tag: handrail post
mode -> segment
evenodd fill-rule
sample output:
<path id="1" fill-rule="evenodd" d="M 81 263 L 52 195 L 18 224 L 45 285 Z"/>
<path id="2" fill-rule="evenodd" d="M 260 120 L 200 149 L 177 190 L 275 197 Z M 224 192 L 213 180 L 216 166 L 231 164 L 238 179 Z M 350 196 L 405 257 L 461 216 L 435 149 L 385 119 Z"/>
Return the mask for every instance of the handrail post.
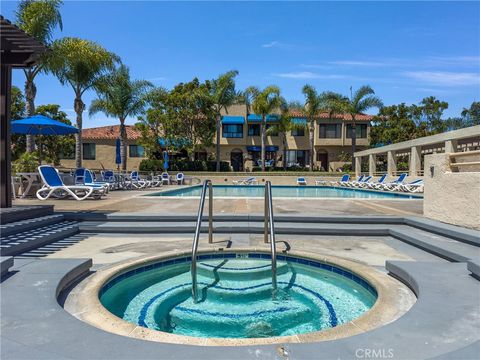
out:
<path id="1" fill-rule="evenodd" d="M 268 192 L 267 183 L 265 183 L 264 203 L 264 243 L 268 243 L 268 218 L 269 214 L 268 207 Z"/>
<path id="2" fill-rule="evenodd" d="M 211 181 L 209 181 L 209 226 L 208 241 L 209 243 L 213 243 L 213 186 Z"/>
<path id="3" fill-rule="evenodd" d="M 197 299 L 198 286 L 197 285 L 197 261 L 196 257 L 201 227 L 203 212 L 205 202 L 206 190 L 210 180 L 205 180 L 203 185 L 202 190 L 198 212 L 194 238 L 192 245 L 191 273 L 192 283 L 192 297 L 195 304 L 198 300 Z"/>
<path id="4" fill-rule="evenodd" d="M 271 255 L 272 269 L 272 286 L 273 290 L 277 290 L 277 273 L 276 252 L 276 248 L 275 231 L 274 227 L 273 208 L 272 200 L 271 183 L 269 180 L 266 184 L 266 191 L 268 194 L 268 210 L 270 230 Z"/>

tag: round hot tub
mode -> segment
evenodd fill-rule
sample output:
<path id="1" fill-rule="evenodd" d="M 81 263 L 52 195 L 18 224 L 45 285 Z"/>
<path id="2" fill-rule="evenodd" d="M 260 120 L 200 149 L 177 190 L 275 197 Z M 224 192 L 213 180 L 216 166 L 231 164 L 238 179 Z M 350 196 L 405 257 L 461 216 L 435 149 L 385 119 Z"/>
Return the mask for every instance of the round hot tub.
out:
<path id="1" fill-rule="evenodd" d="M 270 254 L 262 251 L 230 250 L 200 253 L 197 257 L 197 273 L 198 289 L 196 302 L 192 297 L 191 256 L 185 253 L 132 261 L 95 274 L 92 281 L 88 281 L 81 288 L 80 306 L 83 298 L 88 300 L 88 294 L 96 296 L 97 307 L 88 305 L 90 315 L 83 315 L 84 320 L 107 330 L 149 340 L 206 345 L 222 345 L 285 342 L 302 342 L 331 339 L 347 336 L 378 326 L 390 315 L 388 310 L 381 316 L 370 314 L 378 307 L 385 308 L 385 285 L 377 278 L 383 275 L 363 265 L 339 258 L 313 256 L 301 253 L 277 254 L 277 287 L 273 286 Z"/>

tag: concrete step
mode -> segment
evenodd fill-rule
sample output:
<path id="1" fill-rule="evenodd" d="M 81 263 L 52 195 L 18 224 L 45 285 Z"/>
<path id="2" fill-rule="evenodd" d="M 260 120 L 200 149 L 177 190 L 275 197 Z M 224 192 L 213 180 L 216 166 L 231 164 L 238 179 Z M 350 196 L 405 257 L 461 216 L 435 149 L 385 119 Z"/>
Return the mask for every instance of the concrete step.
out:
<path id="1" fill-rule="evenodd" d="M 0 224 L 5 224 L 43 216 L 52 215 L 53 213 L 53 205 L 16 205 L 9 208 L 0 208 Z"/>
<path id="2" fill-rule="evenodd" d="M 0 239 L 0 248 L 2 256 L 9 256 L 18 255 L 22 253 L 57 241 L 73 235 L 78 232 L 78 226 L 77 222 L 71 221 L 62 221 L 62 222 L 50 225 L 40 227 L 22 232 L 6 236 L 2 236 Z"/>
<path id="3" fill-rule="evenodd" d="M 7 256 L 0 256 L 0 277 L 2 277 L 9 272 L 9 269 L 14 265 L 14 261 L 13 257 Z"/>
<path id="4" fill-rule="evenodd" d="M 58 223 L 64 220 L 64 216 L 61 214 L 54 214 L 52 215 L 42 216 L 34 218 L 22 220 L 1 225 L 0 226 L 0 232 L 2 237 L 4 237 L 26 231 L 31 230 L 36 228 L 53 224 Z"/>
<path id="5" fill-rule="evenodd" d="M 390 230 L 390 235 L 400 240 L 429 252 L 438 256 L 454 262 L 464 262 L 470 259 L 480 259 L 480 248 L 476 246 L 447 237 L 428 232 L 417 228 L 403 225 L 403 226 L 392 227 Z"/>

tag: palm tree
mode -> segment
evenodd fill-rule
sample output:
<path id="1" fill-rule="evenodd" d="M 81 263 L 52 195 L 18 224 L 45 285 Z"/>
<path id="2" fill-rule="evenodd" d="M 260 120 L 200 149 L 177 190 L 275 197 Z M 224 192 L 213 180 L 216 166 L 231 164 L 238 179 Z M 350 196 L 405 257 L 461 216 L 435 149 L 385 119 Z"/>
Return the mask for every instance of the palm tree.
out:
<path id="1" fill-rule="evenodd" d="M 52 52 L 48 59 L 48 68 L 60 81 L 64 85 L 69 84 L 75 92 L 74 109 L 76 113 L 76 125 L 80 132 L 75 135 L 76 139 L 76 149 L 75 153 L 76 163 L 76 167 L 81 167 L 82 161 L 82 140 L 81 136 L 82 126 L 82 114 L 85 108 L 85 104 L 82 100 L 82 95 L 88 90 L 94 87 L 103 76 L 109 71 L 113 70 L 116 63 L 121 61 L 118 56 L 108 51 L 96 43 L 78 38 L 67 37 L 53 42 L 51 46 Z"/>
<path id="2" fill-rule="evenodd" d="M 131 80 L 128 67 L 122 64 L 118 69 L 100 79 L 95 86 L 99 98 L 92 101 L 89 110 L 89 116 L 102 111 L 107 117 L 114 117 L 119 119 L 120 123 L 120 139 L 121 143 L 120 150 L 122 170 L 127 170 L 126 148 L 127 134 L 126 135 L 125 121 L 127 117 L 138 115 L 143 112 L 146 104 L 148 91 L 154 85 L 144 80 Z"/>
<path id="3" fill-rule="evenodd" d="M 215 114 L 216 126 L 216 171 L 220 172 L 220 143 L 221 121 L 221 112 L 223 108 L 227 114 L 228 112 L 228 107 L 235 103 L 237 101 L 238 97 L 235 87 L 235 82 L 234 78 L 238 75 L 238 71 L 234 70 L 222 74 L 216 79 L 206 82 L 211 97 L 214 104 L 213 108 Z"/>
<path id="4" fill-rule="evenodd" d="M 62 30 L 63 29 L 61 16 L 59 9 L 63 2 L 60 0 L 46 0 L 40 1 L 24 0 L 19 3 L 16 13 L 16 22 L 18 27 L 37 40 L 45 44 L 50 44 L 52 37 L 52 33 L 57 26 Z M 36 95 L 36 87 L 34 82 L 35 78 L 40 72 L 45 71 L 45 63 L 41 60 L 29 68 L 23 70 L 26 78 L 25 84 L 26 112 L 27 117 L 35 115 L 35 107 L 34 103 Z M 27 135 L 27 140 L 26 149 L 28 153 L 34 151 L 34 139 L 33 135 Z"/>
<path id="5" fill-rule="evenodd" d="M 287 154 L 288 146 L 287 137 L 287 133 L 295 129 L 304 128 L 304 125 L 294 123 L 290 114 L 289 113 L 289 106 L 282 106 L 282 113 L 280 117 L 279 121 L 271 125 L 266 131 L 266 135 L 270 135 L 269 136 L 277 134 L 281 134 L 282 137 L 283 153 L 282 157 L 283 161 L 283 169 L 286 170 L 287 166 Z"/>
<path id="6" fill-rule="evenodd" d="M 265 171 L 265 156 L 266 134 L 266 119 L 269 114 L 275 110 L 284 106 L 285 100 L 280 95 L 280 91 L 279 87 L 271 85 L 266 87 L 262 92 L 256 87 L 251 87 L 247 88 L 244 94 L 244 98 L 247 108 L 247 114 L 249 111 L 250 106 L 255 114 L 262 116 L 261 127 L 261 151 L 262 171 Z"/>
<path id="7" fill-rule="evenodd" d="M 344 97 L 340 99 L 331 98 L 327 101 L 331 107 L 348 114 L 351 116 L 351 121 L 352 157 L 352 169 L 355 171 L 354 153 L 356 152 L 356 116 L 365 112 L 374 107 L 379 108 L 383 107 L 383 103 L 380 98 L 374 95 L 376 93 L 369 85 L 361 87 L 352 94 L 350 98 Z"/>
<path id="8" fill-rule="evenodd" d="M 318 116 L 320 111 L 325 110 L 325 104 L 313 86 L 307 84 L 303 87 L 302 92 L 305 97 L 304 112 L 306 116 L 309 130 L 309 170 L 313 172 L 314 156 L 314 136 L 316 120 Z"/>

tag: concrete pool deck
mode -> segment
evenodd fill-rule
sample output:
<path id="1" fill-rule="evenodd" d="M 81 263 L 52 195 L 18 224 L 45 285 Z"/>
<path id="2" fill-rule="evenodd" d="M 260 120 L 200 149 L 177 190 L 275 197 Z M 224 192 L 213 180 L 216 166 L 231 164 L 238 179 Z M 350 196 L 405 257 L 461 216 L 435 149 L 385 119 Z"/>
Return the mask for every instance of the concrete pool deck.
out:
<path id="1" fill-rule="evenodd" d="M 19 199 L 14 200 L 14 205 L 54 205 L 56 211 L 87 211 L 110 212 L 146 212 L 160 214 L 195 214 L 198 210 L 198 199 L 167 198 L 148 196 L 143 196 L 158 192 L 172 190 L 180 187 L 175 185 L 152 190 L 111 191 L 106 197 L 99 200 L 89 200 L 81 201 L 53 199 L 42 201 L 35 198 Z M 423 199 L 331 199 L 325 198 L 311 199 L 293 198 L 291 199 L 274 199 L 274 214 L 307 214 L 316 215 L 343 214 L 360 215 L 364 214 L 375 215 L 423 215 Z M 261 214 L 263 210 L 263 199 L 241 198 L 234 198 L 224 199 L 214 199 L 214 213 L 241 214 Z"/>

